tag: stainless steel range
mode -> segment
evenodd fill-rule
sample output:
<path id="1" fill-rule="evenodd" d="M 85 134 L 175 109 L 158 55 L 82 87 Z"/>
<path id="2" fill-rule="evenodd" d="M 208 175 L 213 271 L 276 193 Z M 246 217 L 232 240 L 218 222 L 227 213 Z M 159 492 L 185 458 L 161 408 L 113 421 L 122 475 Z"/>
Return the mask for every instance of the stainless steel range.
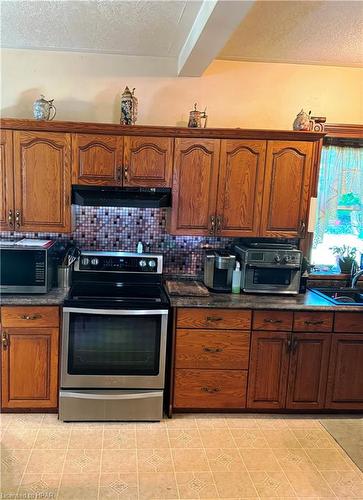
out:
<path id="1" fill-rule="evenodd" d="M 162 255 L 115 252 L 82 252 L 75 264 L 72 287 L 63 309 L 63 319 L 60 396 L 59 401 L 59 419 L 66 421 L 103 420 L 157 420 L 162 419 L 168 314 L 169 302 L 162 285 Z"/>

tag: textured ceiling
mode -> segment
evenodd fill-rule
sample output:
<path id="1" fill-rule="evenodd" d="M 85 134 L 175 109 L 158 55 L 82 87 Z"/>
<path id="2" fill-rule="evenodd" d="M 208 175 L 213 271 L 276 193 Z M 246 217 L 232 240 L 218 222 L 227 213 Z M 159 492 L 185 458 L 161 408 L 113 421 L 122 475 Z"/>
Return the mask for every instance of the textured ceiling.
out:
<path id="1" fill-rule="evenodd" d="M 274 62 L 281 62 L 357 66 L 363 64 L 363 1 L 333 1 L 257 1 L 228 42 L 218 57 L 222 59 Z"/>
<path id="2" fill-rule="evenodd" d="M 110 53 L 141 56 L 177 57 L 193 24 L 196 15 L 201 5 L 202 1 L 141 1 L 97 0 L 69 1 L 61 0 L 45 1 L 41 0 L 25 1 L 1 0 L 1 43 L 3 47 Z"/>

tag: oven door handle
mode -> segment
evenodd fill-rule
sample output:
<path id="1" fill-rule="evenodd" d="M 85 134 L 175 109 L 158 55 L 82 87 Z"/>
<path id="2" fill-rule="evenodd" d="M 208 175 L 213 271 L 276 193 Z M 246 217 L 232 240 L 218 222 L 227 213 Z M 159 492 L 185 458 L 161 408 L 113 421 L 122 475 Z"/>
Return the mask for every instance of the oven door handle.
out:
<path id="1" fill-rule="evenodd" d="M 132 316 L 160 315 L 168 315 L 168 309 L 134 309 L 126 309 L 121 310 L 115 309 L 98 309 L 84 308 L 68 307 L 64 307 L 63 310 L 64 313 L 77 313 L 99 315 L 116 315 L 123 316 L 127 315 Z"/>
<path id="2" fill-rule="evenodd" d="M 163 396 L 163 391 L 154 391 L 139 393 L 113 394 L 104 394 L 90 393 L 80 392 L 60 391 L 58 396 L 65 398 L 87 399 L 100 400 L 110 400 L 137 399 L 141 399 L 155 397 L 159 398 Z"/>

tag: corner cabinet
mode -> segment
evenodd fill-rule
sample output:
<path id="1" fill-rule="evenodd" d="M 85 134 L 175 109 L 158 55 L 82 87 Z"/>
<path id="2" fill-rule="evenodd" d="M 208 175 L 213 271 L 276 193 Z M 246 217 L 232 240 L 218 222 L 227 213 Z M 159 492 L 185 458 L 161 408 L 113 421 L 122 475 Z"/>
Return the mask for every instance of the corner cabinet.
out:
<path id="1" fill-rule="evenodd" d="M 13 133 L 14 161 L 14 209 L 12 221 L 13 230 L 25 232 L 37 231 L 50 232 L 71 232 L 71 176 L 70 153 L 70 134 L 61 133 L 17 131 Z"/>

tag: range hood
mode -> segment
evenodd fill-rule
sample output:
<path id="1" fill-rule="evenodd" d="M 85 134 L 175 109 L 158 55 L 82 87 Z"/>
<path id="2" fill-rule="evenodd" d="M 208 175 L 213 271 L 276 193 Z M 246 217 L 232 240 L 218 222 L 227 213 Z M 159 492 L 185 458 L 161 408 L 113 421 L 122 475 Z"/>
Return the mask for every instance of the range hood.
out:
<path id="1" fill-rule="evenodd" d="M 72 203 L 76 205 L 85 206 L 99 206 L 141 208 L 159 208 L 171 206 L 171 188 L 135 188 L 131 187 L 127 188 L 99 186 L 86 186 L 72 185 Z"/>

